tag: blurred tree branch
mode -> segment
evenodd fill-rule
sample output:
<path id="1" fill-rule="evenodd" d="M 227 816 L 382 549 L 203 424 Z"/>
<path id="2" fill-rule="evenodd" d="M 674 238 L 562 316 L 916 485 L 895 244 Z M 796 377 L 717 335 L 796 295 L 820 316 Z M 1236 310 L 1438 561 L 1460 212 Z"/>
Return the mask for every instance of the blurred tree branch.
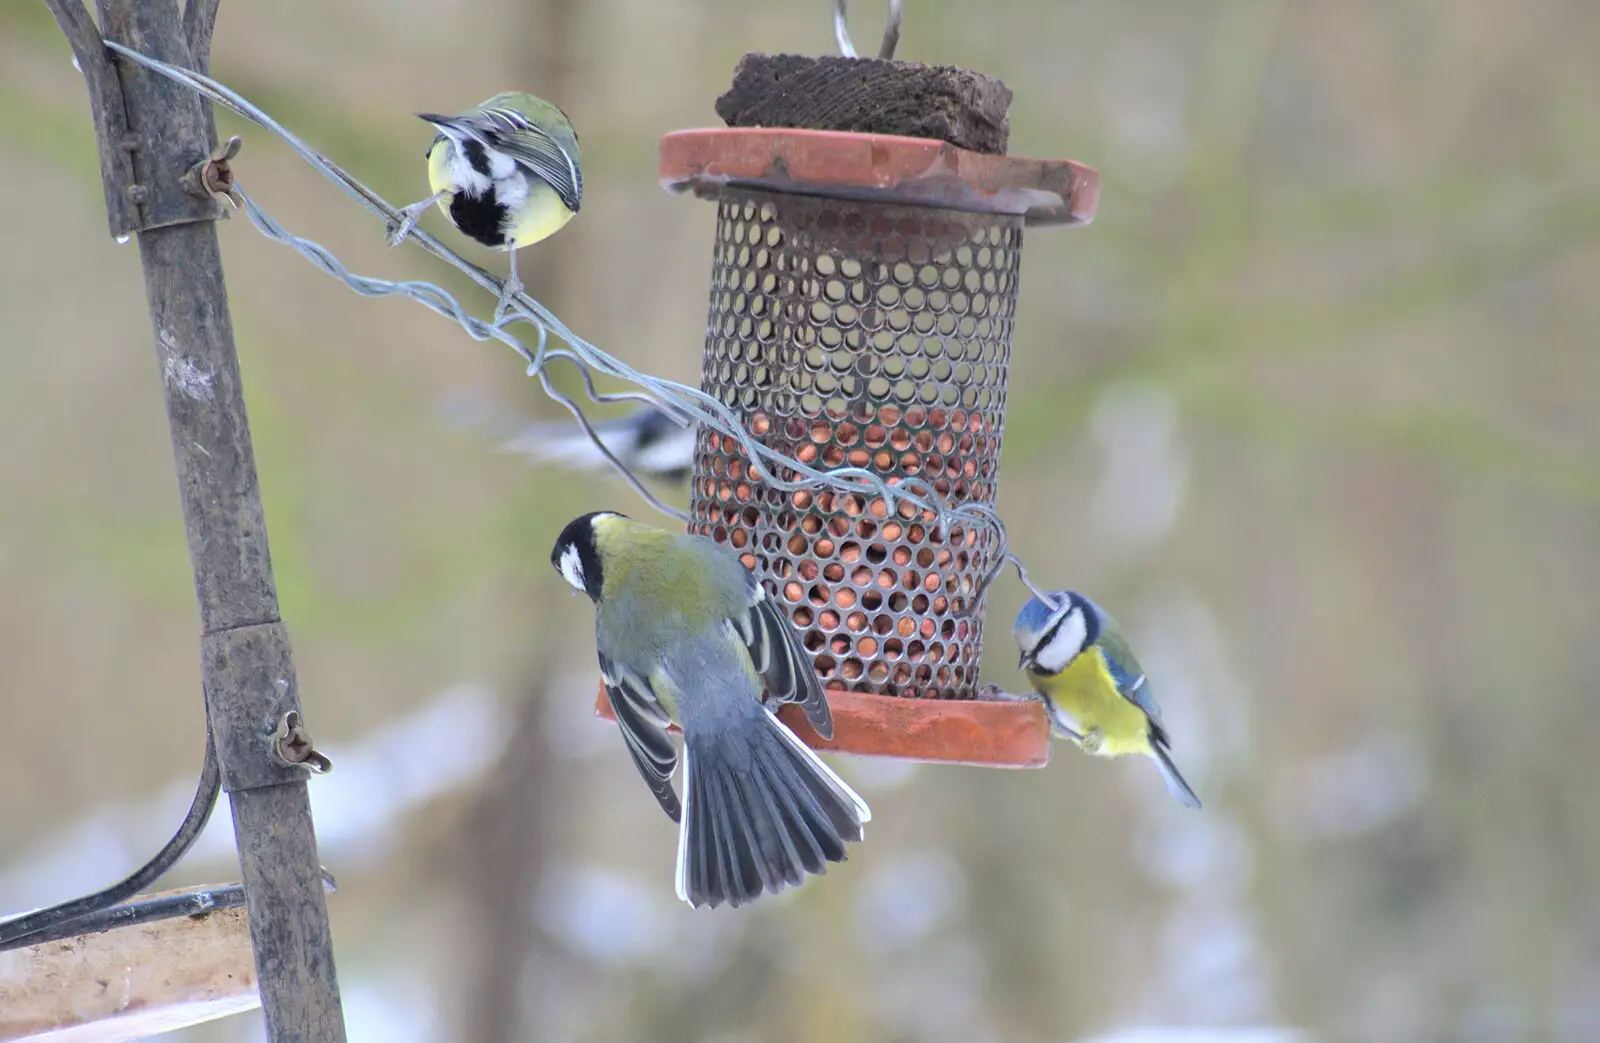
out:
<path id="1" fill-rule="evenodd" d="M 462 1043 L 497 1043 L 531 1037 L 522 1017 L 523 982 L 532 963 L 541 958 L 541 935 L 534 924 L 537 889 L 555 845 L 551 839 L 563 830 L 561 774 L 553 769 L 558 755 L 541 723 L 548 699 L 580 694 L 552 692 L 548 682 L 555 672 L 558 644 L 548 639 L 528 659 L 512 737 L 479 800 L 463 821 L 462 878 L 468 907 L 477 924 L 471 934 L 477 966 L 464 980 Z M 550 0 L 534 5 L 512 1 L 505 16 L 516 27 L 530 14 L 533 25 L 506 33 L 514 48 L 508 56 L 514 88 L 532 91 L 567 108 L 576 89 L 572 56 L 577 41 L 579 12 L 576 0 Z M 550 248 L 530 252 L 520 263 L 523 278 L 547 304 L 561 310 L 570 296 L 559 242 Z"/>
<path id="2" fill-rule="evenodd" d="M 510 737 L 499 763 L 488 775 L 479 798 L 462 819 L 459 872 L 467 910 L 468 968 L 461 980 L 465 983 L 460 1039 L 465 1043 L 499 1043 L 527 1037 L 521 1026 L 521 985 L 530 963 L 539 957 L 541 935 L 535 925 L 536 890 L 562 827 L 562 774 L 552 769 L 559 761 L 542 722 L 549 697 L 562 697 L 546 684 L 555 662 L 556 642 L 548 641 L 530 658 Z"/>

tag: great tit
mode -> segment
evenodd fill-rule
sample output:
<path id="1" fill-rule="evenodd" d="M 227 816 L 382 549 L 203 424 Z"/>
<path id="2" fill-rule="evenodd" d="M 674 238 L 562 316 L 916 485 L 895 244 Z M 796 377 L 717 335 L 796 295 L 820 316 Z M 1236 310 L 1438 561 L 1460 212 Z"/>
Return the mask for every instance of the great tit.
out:
<path id="1" fill-rule="evenodd" d="M 679 486 L 685 482 L 692 471 L 696 436 L 695 427 L 685 426 L 668 413 L 653 406 L 644 406 L 625 416 L 614 420 L 594 422 L 593 426 L 602 443 L 635 475 L 658 477 Z M 524 454 L 536 460 L 561 464 L 577 469 L 596 471 L 608 470 L 612 466 L 581 428 L 568 420 L 529 425 L 504 444 L 503 449 Z"/>
<path id="2" fill-rule="evenodd" d="M 497 405 L 486 396 L 474 391 L 449 395 L 439 401 L 439 416 L 446 422 L 500 442 L 502 451 L 519 453 L 539 463 L 553 463 L 581 471 L 607 472 L 612 466 L 580 426 L 572 420 L 530 421 L 523 413 Z M 591 422 L 600 441 L 636 476 L 657 478 L 677 486 L 684 486 L 694 467 L 696 428 L 679 420 L 672 414 L 653 405 L 645 405 L 622 417 Z"/>
<path id="3" fill-rule="evenodd" d="M 846 859 L 846 841 L 861 841 L 869 806 L 776 716 L 769 702 L 797 702 L 819 735 L 832 737 L 832 718 L 820 683 L 788 620 L 733 553 L 703 536 L 670 533 L 608 511 L 580 515 L 563 529 L 551 552 L 552 565 L 572 587 L 587 594 L 595 604 L 595 632 L 602 680 L 629 753 L 662 808 L 680 826 L 676 862 L 676 895 L 692 906 L 742 905 Z M 666 729 L 670 721 L 684 732 L 682 804 L 670 783 L 679 757 Z"/>
<path id="4" fill-rule="evenodd" d="M 1052 606 L 1034 597 L 1022 607 L 1013 625 L 1013 637 L 1020 650 L 1019 666 L 1045 705 L 1057 734 L 1071 739 L 1088 753 L 1112 757 L 1138 753 L 1149 756 L 1158 764 L 1169 792 L 1184 805 L 1199 809 L 1201 802 L 1171 760 L 1169 739 L 1151 686 L 1114 618 L 1086 597 L 1074 591 L 1055 591 Z"/>
<path id="5" fill-rule="evenodd" d="M 553 235 L 578 213 L 584 195 L 579 140 L 567 116 L 556 105 L 528 93 L 505 91 L 454 117 L 420 112 L 418 116 L 439 130 L 426 154 L 432 196 L 402 210 L 403 220 L 390 241 L 402 240 L 429 204 L 436 203 L 459 231 L 487 247 L 510 251 L 510 271 L 493 317 L 497 323 L 523 287 L 517 275 L 515 251 Z"/>

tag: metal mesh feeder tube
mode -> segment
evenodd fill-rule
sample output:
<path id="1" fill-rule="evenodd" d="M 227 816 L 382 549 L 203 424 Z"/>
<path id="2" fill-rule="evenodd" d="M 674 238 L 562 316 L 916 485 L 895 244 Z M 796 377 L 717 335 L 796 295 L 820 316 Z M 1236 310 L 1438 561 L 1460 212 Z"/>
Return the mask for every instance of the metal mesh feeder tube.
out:
<path id="1" fill-rule="evenodd" d="M 976 214 L 731 188 L 721 194 L 702 389 L 738 412 L 743 425 L 772 449 L 819 469 L 853 466 L 870 469 L 892 483 L 919 477 L 949 502 L 994 503 L 1022 219 L 1009 215 Z M 976 687 L 981 619 L 965 611 L 994 561 L 993 532 L 957 523 L 943 529 L 934 513 L 866 494 L 827 490 L 784 492 L 761 485 L 732 439 L 704 430 L 697 440 L 690 527 L 736 549 L 784 606 L 825 682 L 858 691 L 922 698 L 970 699 Z"/>
<path id="2" fill-rule="evenodd" d="M 668 191 L 690 191 L 718 206 L 701 389 L 727 405 L 762 444 L 819 470 L 848 466 L 868 469 L 893 486 L 915 478 L 951 505 L 995 503 L 1024 227 L 1087 223 L 1099 194 L 1096 173 L 1077 164 L 974 153 L 939 141 L 874 134 L 778 129 L 677 131 L 661 140 L 661 177 Z M 763 483 L 733 440 L 703 428 L 697 435 L 689 528 L 735 550 L 793 622 L 826 688 L 835 719 L 835 738 L 823 742 L 790 707 L 780 714 L 811 746 L 860 754 L 1001 766 L 1038 766 L 1049 760 L 1049 725 L 1037 703 L 976 700 L 983 614 L 970 604 L 999 551 L 992 530 L 869 494 L 820 489 L 786 492 Z"/>

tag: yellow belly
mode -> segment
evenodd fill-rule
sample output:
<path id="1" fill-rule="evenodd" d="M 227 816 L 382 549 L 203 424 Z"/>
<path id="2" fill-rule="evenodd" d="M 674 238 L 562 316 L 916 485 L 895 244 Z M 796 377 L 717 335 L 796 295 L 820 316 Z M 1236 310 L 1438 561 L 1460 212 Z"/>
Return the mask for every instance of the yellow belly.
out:
<path id="1" fill-rule="evenodd" d="M 535 243 L 559 231 L 575 214 L 562 203 L 558 194 L 548 184 L 530 177 L 529 195 L 509 226 L 501 229 L 507 242 L 498 249 L 513 250 Z M 452 192 L 454 187 L 449 177 L 448 150 L 437 143 L 427 155 L 429 183 L 433 192 Z M 447 219 L 452 219 L 450 209 L 454 196 L 446 194 L 435 203 Z"/>
<path id="2" fill-rule="evenodd" d="M 564 226 L 574 215 L 561 201 L 554 189 L 540 181 L 534 181 L 531 186 L 528 201 L 509 228 L 504 229 L 507 239 L 507 249 L 517 249 L 539 241 L 553 234 Z"/>
<path id="3" fill-rule="evenodd" d="M 1094 752 L 1103 757 L 1150 753 L 1148 719 L 1140 708 L 1121 694 L 1098 649 L 1092 648 L 1071 662 L 1062 672 L 1052 677 L 1042 677 L 1030 674 L 1031 683 L 1056 706 L 1076 719 L 1080 732 L 1098 731 L 1102 737 L 1101 745 Z"/>
<path id="4" fill-rule="evenodd" d="M 430 148 L 427 156 L 428 176 L 431 193 L 452 192 L 454 187 L 448 175 L 448 162 L 449 150 L 445 146 L 444 139 L 438 139 Z M 440 196 L 436 204 L 446 217 L 450 218 L 450 204 L 454 196 L 448 194 Z"/>

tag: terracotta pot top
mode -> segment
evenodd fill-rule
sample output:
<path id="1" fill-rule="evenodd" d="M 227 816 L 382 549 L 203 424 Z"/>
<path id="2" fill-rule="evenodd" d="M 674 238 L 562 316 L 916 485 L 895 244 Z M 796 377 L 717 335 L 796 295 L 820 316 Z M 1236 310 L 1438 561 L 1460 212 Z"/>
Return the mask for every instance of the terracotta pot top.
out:
<path id="1" fill-rule="evenodd" d="M 1048 721 L 1042 706 L 1034 702 L 914 699 L 828 689 L 827 695 L 835 726 L 833 740 L 823 741 L 810 726 L 799 706 L 780 706 L 779 717 L 809 746 L 820 750 L 938 763 L 1020 768 L 1043 767 L 1050 761 L 1051 739 Z M 598 694 L 595 713 L 602 718 L 615 720 L 602 684 Z"/>
<path id="2" fill-rule="evenodd" d="M 788 129 L 726 128 L 675 131 L 662 137 L 659 148 L 661 181 L 666 190 L 713 197 L 727 184 L 793 193 L 898 204 L 937 206 L 964 211 L 1021 214 L 1028 226 L 1081 225 L 1091 222 L 1098 204 L 1099 174 L 1091 168 L 1069 160 L 1044 160 L 976 153 L 937 140 L 873 134 Z"/>

